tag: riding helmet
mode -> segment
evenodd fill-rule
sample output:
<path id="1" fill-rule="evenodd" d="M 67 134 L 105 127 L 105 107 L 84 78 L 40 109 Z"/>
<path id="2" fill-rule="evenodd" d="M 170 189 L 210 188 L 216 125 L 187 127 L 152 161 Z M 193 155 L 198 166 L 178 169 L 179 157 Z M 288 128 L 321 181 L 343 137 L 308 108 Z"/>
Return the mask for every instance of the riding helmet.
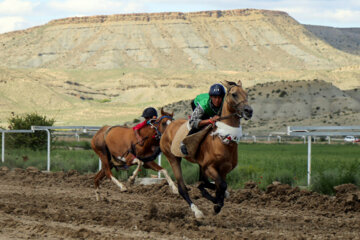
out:
<path id="1" fill-rule="evenodd" d="M 145 109 L 144 110 L 142 114 L 142 117 L 147 118 L 153 118 L 153 116 L 156 116 L 157 118 L 157 113 L 156 109 L 152 107 L 149 107 Z"/>
<path id="2" fill-rule="evenodd" d="M 225 89 L 222 85 L 217 83 L 218 84 L 214 84 L 210 87 L 209 94 L 211 96 L 224 96 L 225 94 Z"/>

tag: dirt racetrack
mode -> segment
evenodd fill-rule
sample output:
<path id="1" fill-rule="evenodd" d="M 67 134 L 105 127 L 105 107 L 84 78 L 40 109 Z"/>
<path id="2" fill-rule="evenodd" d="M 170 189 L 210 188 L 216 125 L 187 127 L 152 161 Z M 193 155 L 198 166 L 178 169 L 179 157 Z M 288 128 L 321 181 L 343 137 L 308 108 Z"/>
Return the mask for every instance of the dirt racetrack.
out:
<path id="1" fill-rule="evenodd" d="M 203 219 L 196 219 L 190 209 L 182 198 L 171 193 L 166 182 L 150 186 L 136 185 L 127 192 L 121 193 L 115 185 L 108 180 L 103 181 L 101 191 L 103 199 L 96 202 L 93 185 L 93 174 L 81 175 L 75 171 L 50 173 L 44 173 L 32 168 L 9 170 L 3 166 L 0 170 L 0 239 L 172 239 L 218 239 L 222 240 L 249 239 L 360 239 L 360 194 L 354 185 L 344 185 L 337 187 L 337 196 L 327 196 L 283 185 L 270 185 L 265 192 L 258 190 L 255 184 L 247 184 L 246 189 L 230 190 L 230 198 L 226 199 L 224 209 L 217 215 L 213 215 L 211 203 L 201 197 L 199 190 L 194 186 L 189 186 L 191 197 L 207 217 Z"/>

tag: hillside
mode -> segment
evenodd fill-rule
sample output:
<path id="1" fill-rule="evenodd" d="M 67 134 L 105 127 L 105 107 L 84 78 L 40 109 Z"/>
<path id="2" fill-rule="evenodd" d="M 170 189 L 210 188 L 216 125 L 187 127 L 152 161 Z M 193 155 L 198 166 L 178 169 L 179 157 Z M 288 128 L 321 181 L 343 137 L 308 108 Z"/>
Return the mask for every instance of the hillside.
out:
<path id="1" fill-rule="evenodd" d="M 158 107 L 194 97 L 198 93 L 206 91 L 211 84 L 223 80 L 236 81 L 241 79 L 245 87 L 250 89 L 256 85 L 274 82 L 320 79 L 342 90 L 351 90 L 360 87 L 360 56 L 344 52 L 340 47 L 335 48 L 327 41 L 293 19 L 286 12 L 250 9 L 180 13 L 127 14 L 104 16 L 78 17 L 54 20 L 47 24 L 22 31 L 12 32 L 0 35 L 0 126 L 6 127 L 6 120 L 12 111 L 19 115 L 33 110 L 57 119 L 56 125 L 91 125 L 118 124 L 138 117 L 144 107 L 151 106 Z M 267 113 L 262 112 L 257 118 L 266 118 Z"/>
<path id="2" fill-rule="evenodd" d="M 348 53 L 353 54 L 360 55 L 360 28 L 339 28 L 320 26 L 308 25 L 304 25 L 306 29 L 313 33 L 314 35 L 323 40 L 335 48 Z"/>

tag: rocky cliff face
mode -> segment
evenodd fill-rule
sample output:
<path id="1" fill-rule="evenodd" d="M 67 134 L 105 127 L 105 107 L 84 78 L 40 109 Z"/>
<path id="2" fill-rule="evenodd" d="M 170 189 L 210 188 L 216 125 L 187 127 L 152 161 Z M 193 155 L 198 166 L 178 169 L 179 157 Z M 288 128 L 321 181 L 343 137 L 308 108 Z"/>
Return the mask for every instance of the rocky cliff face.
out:
<path id="1" fill-rule="evenodd" d="M 64 68 L 69 69 L 88 68 L 102 69 L 123 68 L 151 68 L 192 69 L 210 70 L 215 69 L 241 71 L 262 71 L 292 69 L 324 69 L 360 63 L 359 58 L 355 58 L 333 48 L 317 38 L 284 12 L 248 9 L 227 11 L 211 11 L 188 13 L 128 14 L 120 15 L 69 18 L 52 21 L 42 26 L 22 31 L 0 35 L 0 66 L 16 68 Z"/>

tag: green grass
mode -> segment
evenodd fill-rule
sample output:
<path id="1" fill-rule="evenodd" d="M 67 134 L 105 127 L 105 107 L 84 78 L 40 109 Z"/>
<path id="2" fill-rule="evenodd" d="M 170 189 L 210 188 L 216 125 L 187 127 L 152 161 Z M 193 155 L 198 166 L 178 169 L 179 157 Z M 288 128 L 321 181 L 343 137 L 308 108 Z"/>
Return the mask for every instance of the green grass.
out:
<path id="1" fill-rule="evenodd" d="M 231 186 L 235 187 L 241 187 L 246 181 L 250 180 L 258 183 L 259 187 L 264 189 L 268 185 L 274 181 L 279 181 L 294 186 L 303 186 L 307 185 L 307 145 L 303 144 L 239 144 L 239 166 L 228 175 L 228 181 Z M 313 144 L 312 149 L 311 170 L 312 174 L 311 183 L 311 188 L 317 192 L 333 194 L 333 186 L 345 183 L 353 183 L 360 187 L 360 147 L 357 145 L 341 145 Z"/>
<path id="2" fill-rule="evenodd" d="M 251 181 L 256 182 L 260 188 L 264 189 L 274 181 L 278 181 L 294 186 L 307 186 L 307 145 L 303 144 L 252 144 L 239 143 L 239 159 L 238 166 L 231 172 L 227 175 L 227 182 L 230 188 L 234 189 L 243 187 L 246 182 Z M 352 183 L 360 187 L 360 146 L 355 144 L 338 145 L 316 144 L 312 144 L 312 168 L 311 189 L 319 193 L 332 194 L 334 193 L 333 187 L 345 183 Z M 98 157 L 89 147 L 89 143 L 73 142 L 57 142 L 51 150 L 51 171 L 67 171 L 71 169 L 75 169 L 81 173 L 97 172 L 98 168 Z M 29 166 L 34 166 L 42 170 L 46 170 L 47 162 L 47 154 L 46 150 L 38 151 L 33 151 L 29 149 L 6 149 L 5 153 L 5 163 L 0 162 L 0 166 L 4 165 L 12 168 L 16 167 L 25 168 Z M 182 164 L 183 175 L 186 183 L 190 184 L 198 182 L 198 166 L 183 159 Z M 115 176 L 123 180 L 130 176 L 135 166 L 126 171 L 117 172 L 113 170 Z M 162 155 L 162 166 L 167 169 L 171 177 L 174 179 L 173 173 L 169 164 L 165 157 Z M 58 149 L 68 144 L 70 146 L 80 146 L 84 148 L 83 150 L 74 150 Z M 157 172 L 143 168 L 139 175 L 146 176 L 153 174 L 157 175 Z"/>

